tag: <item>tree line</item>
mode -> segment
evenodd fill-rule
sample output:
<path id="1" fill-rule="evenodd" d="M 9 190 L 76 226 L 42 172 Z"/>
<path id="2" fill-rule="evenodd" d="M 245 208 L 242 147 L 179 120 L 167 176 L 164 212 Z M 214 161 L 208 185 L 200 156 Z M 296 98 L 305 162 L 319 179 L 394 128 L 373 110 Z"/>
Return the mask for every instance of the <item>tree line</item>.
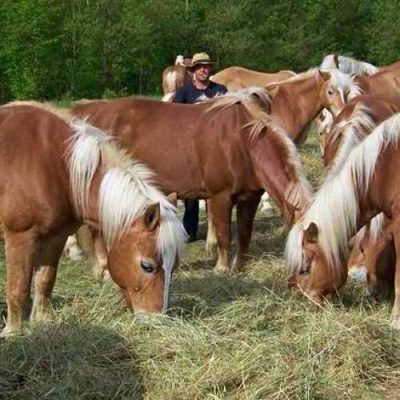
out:
<path id="1" fill-rule="evenodd" d="M 216 60 L 218 70 L 233 64 L 264 71 L 287 69 L 299 71 L 318 65 L 325 54 L 337 52 L 380 65 L 388 64 L 400 58 L 400 0 L 392 0 L 229 0 L 1 0 L 0 8 L 0 100 L 25 99 L 86 98 L 108 97 L 132 94 L 156 94 L 161 92 L 161 71 L 173 62 L 176 54 L 206 51 Z"/>

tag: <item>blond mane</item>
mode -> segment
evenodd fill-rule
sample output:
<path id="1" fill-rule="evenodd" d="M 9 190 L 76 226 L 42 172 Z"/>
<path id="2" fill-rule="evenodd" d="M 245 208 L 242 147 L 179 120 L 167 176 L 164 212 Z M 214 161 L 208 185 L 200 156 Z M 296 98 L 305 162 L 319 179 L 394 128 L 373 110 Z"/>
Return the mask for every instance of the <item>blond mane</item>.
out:
<path id="1" fill-rule="evenodd" d="M 292 182 L 287 189 L 284 197 L 287 202 L 303 210 L 304 210 L 311 196 L 312 191 L 301 164 L 296 147 L 287 133 L 276 118 L 266 112 L 271 106 L 271 98 L 268 92 L 262 88 L 255 87 L 245 89 L 212 99 L 208 101 L 209 105 L 208 111 L 216 109 L 223 110 L 236 104 L 242 104 L 250 115 L 250 122 L 246 124 L 243 128 L 250 128 L 249 138 L 251 142 L 256 141 L 268 132 L 269 137 L 270 137 L 286 157 L 286 167 Z"/>
<path id="2" fill-rule="evenodd" d="M 313 222 L 317 225 L 319 231 L 318 243 L 328 263 L 331 275 L 336 276 L 342 272 L 342 258 L 348 256 L 348 241 L 355 234 L 359 212 L 359 202 L 366 196 L 379 156 L 389 144 L 398 145 L 400 138 L 400 113 L 386 120 L 375 129 L 368 137 L 352 150 L 345 163 L 336 176 L 325 182 L 315 196 L 311 205 L 301 220 L 292 228 L 287 241 L 285 255 L 289 269 L 293 272 L 302 265 L 303 257 L 302 243 L 304 230 Z"/>
<path id="3" fill-rule="evenodd" d="M 353 148 L 359 144 L 376 126 L 376 124 L 372 117 L 371 110 L 361 102 L 357 103 L 348 119 L 340 122 L 336 125 L 332 127 L 328 135 L 328 141 L 335 141 L 341 135 L 342 139 L 338 150 L 332 162 L 325 175 L 325 179 L 332 179 L 339 171 L 347 159 Z"/>

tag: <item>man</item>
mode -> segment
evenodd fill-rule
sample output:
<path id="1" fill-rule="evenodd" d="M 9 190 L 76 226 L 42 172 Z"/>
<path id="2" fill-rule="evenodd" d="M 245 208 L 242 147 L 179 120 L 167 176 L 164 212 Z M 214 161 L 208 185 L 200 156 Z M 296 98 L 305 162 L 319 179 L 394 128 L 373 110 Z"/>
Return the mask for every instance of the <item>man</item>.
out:
<path id="1" fill-rule="evenodd" d="M 192 82 L 178 89 L 173 100 L 176 103 L 193 104 L 203 100 L 205 97 L 209 98 L 227 93 L 227 90 L 225 86 L 210 81 L 210 77 L 212 72 L 212 67 L 213 63 L 207 53 L 201 52 L 193 55 L 191 63 L 188 68 L 192 74 Z M 185 200 L 185 210 L 183 220 L 183 224 L 189 236 L 189 241 L 195 241 L 198 227 L 199 209 L 199 202 L 197 199 Z"/>

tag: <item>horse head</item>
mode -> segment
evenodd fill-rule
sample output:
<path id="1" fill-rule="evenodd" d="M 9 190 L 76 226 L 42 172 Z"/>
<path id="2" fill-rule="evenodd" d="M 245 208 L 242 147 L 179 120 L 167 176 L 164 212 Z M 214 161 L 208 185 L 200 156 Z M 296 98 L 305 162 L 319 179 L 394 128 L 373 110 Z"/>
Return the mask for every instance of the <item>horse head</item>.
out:
<path id="1" fill-rule="evenodd" d="M 169 285 L 170 281 L 170 274 L 175 265 L 177 258 L 168 271 L 164 268 L 162 255 L 159 250 L 159 240 L 161 220 L 160 209 L 160 204 L 156 203 L 148 206 L 143 215 L 137 218 L 118 240 L 110 247 L 108 259 L 108 266 L 110 274 L 115 283 L 121 288 L 127 307 L 136 311 L 161 312 L 167 307 Z"/>
<path id="2" fill-rule="evenodd" d="M 348 100 L 361 93 L 358 87 L 354 83 L 351 77 L 337 70 L 323 71 L 319 70 L 319 78 L 322 80 L 321 85 L 320 97 L 323 106 L 329 110 L 330 110 L 333 116 L 337 116 L 344 107 Z"/>
<path id="3" fill-rule="evenodd" d="M 288 242 L 287 253 L 288 260 L 291 265 L 291 273 L 288 280 L 288 284 L 289 288 L 297 288 L 304 292 L 312 298 L 319 299 L 330 295 L 336 293 L 345 282 L 347 275 L 342 271 L 335 270 L 330 264 L 319 242 L 319 229 L 315 223 L 311 222 L 309 226 L 303 230 L 299 230 L 300 224 L 292 230 L 291 235 Z M 302 252 L 297 254 L 290 254 L 293 250 L 292 246 Z M 300 242 L 296 245 L 295 241 Z"/>

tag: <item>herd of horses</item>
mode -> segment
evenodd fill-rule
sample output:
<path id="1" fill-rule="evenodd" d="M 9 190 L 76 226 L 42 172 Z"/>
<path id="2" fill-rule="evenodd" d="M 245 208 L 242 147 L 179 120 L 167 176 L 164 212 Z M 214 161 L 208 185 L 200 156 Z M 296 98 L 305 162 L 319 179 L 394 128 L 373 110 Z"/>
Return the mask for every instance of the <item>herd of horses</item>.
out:
<path id="1" fill-rule="evenodd" d="M 36 102 L 13 102 L 0 107 L 0 217 L 5 243 L 7 271 L 7 321 L 2 336 L 21 333 L 32 286 L 34 294 L 30 320 L 40 319 L 48 312 L 59 260 L 68 237 L 83 225 L 88 227 L 97 255 L 105 260 L 104 268 L 121 290 L 125 305 L 136 312 L 163 312 L 167 310 L 172 273 L 181 256 L 186 240 L 186 234 L 176 214 L 176 199 L 206 199 L 208 206 L 208 244 L 217 246 L 216 272 L 221 273 L 244 268 L 250 257 L 249 248 L 255 214 L 264 190 L 270 196 L 291 227 L 285 253 L 290 272 L 289 286 L 298 288 L 317 300 L 336 293 L 345 282 L 350 268 L 362 264 L 366 272 L 368 288 L 376 297 L 394 296 L 392 327 L 400 328 L 400 265 L 396 269 L 396 254 L 400 249 L 400 187 L 394 172 L 400 164 L 397 145 L 400 139 L 400 63 L 379 67 L 337 55 L 328 55 L 320 66 L 299 74 L 289 71 L 267 74 L 236 67 L 227 68 L 212 78 L 228 87 L 228 94 L 191 105 L 170 103 L 174 91 L 187 81 L 188 70 L 179 64 L 163 72 L 165 101 L 134 97 L 78 103 L 66 111 Z M 309 125 L 316 120 L 325 167 L 319 190 L 314 195 L 299 158 L 296 144 L 306 141 Z M 229 255 L 231 215 L 236 205 L 237 253 L 232 262 Z M 186 79 L 177 80 L 177 70 L 186 74 Z"/>

